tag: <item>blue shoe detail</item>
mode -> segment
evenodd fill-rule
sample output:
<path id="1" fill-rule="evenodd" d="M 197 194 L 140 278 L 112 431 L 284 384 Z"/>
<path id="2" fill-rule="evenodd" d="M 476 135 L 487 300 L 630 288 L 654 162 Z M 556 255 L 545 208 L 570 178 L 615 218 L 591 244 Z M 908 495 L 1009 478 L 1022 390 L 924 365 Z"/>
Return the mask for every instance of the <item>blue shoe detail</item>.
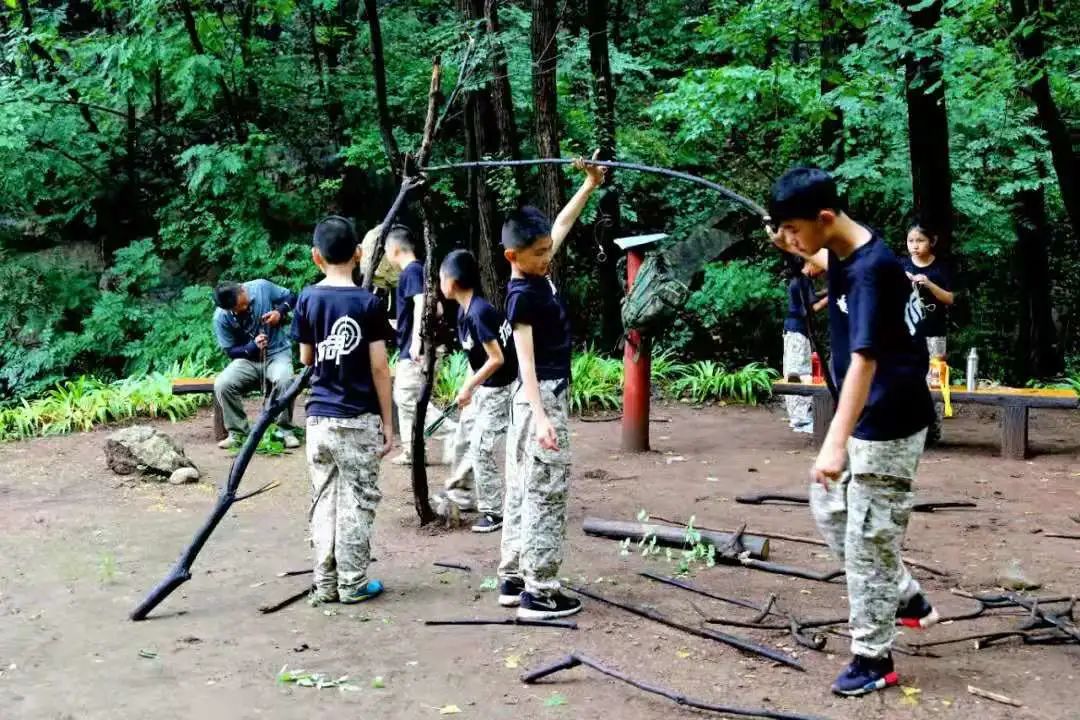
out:
<path id="1" fill-rule="evenodd" d="M 859 696 L 899 684 L 899 678 L 894 669 L 891 655 L 883 658 L 870 658 L 856 655 L 853 660 L 838 677 L 830 689 L 836 694 L 846 696 Z"/>
<path id="2" fill-rule="evenodd" d="M 383 584 L 378 579 L 372 579 L 352 592 L 340 595 L 339 601 L 343 604 L 354 604 L 371 599 L 381 594 L 384 590 Z"/>

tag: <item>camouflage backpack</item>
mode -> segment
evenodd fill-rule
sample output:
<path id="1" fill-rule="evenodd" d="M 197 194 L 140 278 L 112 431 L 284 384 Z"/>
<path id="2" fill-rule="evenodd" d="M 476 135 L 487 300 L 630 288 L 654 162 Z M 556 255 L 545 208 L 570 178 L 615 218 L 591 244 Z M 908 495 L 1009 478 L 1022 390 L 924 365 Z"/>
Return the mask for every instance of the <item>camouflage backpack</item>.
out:
<path id="1" fill-rule="evenodd" d="M 738 240 L 735 236 L 707 225 L 694 225 L 674 230 L 658 249 L 648 254 L 635 278 L 634 285 L 624 299 L 621 314 L 625 330 L 639 330 L 647 332 L 668 326 L 685 304 L 690 295 L 690 285 L 695 275 L 700 272 L 705 264 L 715 259 Z"/>

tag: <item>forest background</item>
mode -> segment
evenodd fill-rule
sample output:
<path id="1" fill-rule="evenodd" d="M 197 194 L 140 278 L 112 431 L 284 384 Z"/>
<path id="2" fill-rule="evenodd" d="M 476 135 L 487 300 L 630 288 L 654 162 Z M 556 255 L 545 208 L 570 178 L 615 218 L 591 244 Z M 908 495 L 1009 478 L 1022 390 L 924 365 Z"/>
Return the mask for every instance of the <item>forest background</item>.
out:
<path id="1" fill-rule="evenodd" d="M 169 370 L 212 371 L 226 362 L 212 339 L 210 289 L 218 280 L 264 277 L 296 290 L 318 277 L 308 252 L 312 225 L 329 211 L 350 216 L 364 229 L 380 221 L 396 191 L 403 152 L 416 146 L 422 128 L 433 57 L 442 56 L 447 91 L 464 73 L 463 96 L 450 109 L 432 162 L 589 154 L 668 167 L 708 177 L 761 202 L 774 178 L 793 164 L 818 163 L 839 177 L 854 216 L 880 230 L 900 254 L 908 221 L 917 216 L 942 233 L 940 248 L 963 287 L 949 324 L 953 366 L 975 346 L 985 375 L 1016 385 L 1080 371 L 1080 4 L 1033 0 L 531 0 L 5 0 L 0 7 L 0 409 L 42 395 L 59 382 L 83 375 L 108 380 Z M 745 239 L 708 267 L 684 311 L 658 343 L 681 362 L 708 359 L 730 368 L 758 360 L 778 368 L 785 293 L 778 255 L 766 244 L 758 220 L 704 188 L 622 170 L 587 208 L 557 275 L 571 303 L 576 343 L 604 355 L 618 349 L 623 276 L 613 238 L 708 221 Z M 497 245 L 502 213 L 523 198 L 554 214 L 577 181 L 570 170 L 547 168 L 438 175 L 431 185 L 440 253 L 469 247 L 485 262 L 485 294 L 501 300 L 507 269 Z"/>

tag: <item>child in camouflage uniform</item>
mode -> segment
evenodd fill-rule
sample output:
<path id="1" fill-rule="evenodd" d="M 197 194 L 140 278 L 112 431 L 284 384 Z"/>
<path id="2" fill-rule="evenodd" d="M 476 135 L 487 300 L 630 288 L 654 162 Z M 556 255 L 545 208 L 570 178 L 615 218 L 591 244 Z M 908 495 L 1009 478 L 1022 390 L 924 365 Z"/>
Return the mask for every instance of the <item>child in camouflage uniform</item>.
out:
<path id="1" fill-rule="evenodd" d="M 502 228 L 502 245 L 513 272 L 508 286 L 507 313 L 517 352 L 520 382 L 512 390 L 511 420 L 507 440 L 507 483 L 499 576 L 499 604 L 505 607 L 518 606 L 517 617 L 524 619 L 548 619 L 572 615 L 582 608 L 579 600 L 561 594 L 558 576 L 565 533 L 570 461 L 569 433 L 567 425 L 571 351 L 568 314 L 548 275 L 550 264 L 594 190 L 603 183 L 605 169 L 579 161 L 575 164 L 588 173 L 584 184 L 557 217 L 553 226 L 537 208 L 526 207 L 510 214 Z"/>
<path id="2" fill-rule="evenodd" d="M 509 420 L 510 385 L 516 379 L 517 367 L 511 328 L 502 313 L 475 292 L 480 283 L 479 268 L 475 257 L 468 250 L 455 250 L 444 259 L 440 271 L 440 287 L 443 295 L 458 304 L 457 323 L 458 338 L 468 358 L 469 372 L 456 398 L 461 414 L 455 436 L 456 444 L 461 445 L 461 462 L 457 463 L 448 481 L 444 503 L 453 503 L 462 509 L 476 508 L 480 515 L 472 527 L 473 532 L 486 533 L 500 530 L 503 520 L 504 482 L 500 465 L 495 456 L 495 447 L 499 437 L 505 435 Z"/>
<path id="3" fill-rule="evenodd" d="M 297 303 L 293 333 L 300 346 L 301 363 L 315 368 L 307 407 L 307 457 L 312 486 L 310 529 L 315 558 L 313 604 L 328 602 L 357 603 L 382 593 L 382 583 L 366 577 L 370 558 L 370 537 L 377 505 L 381 497 L 377 482 L 380 461 L 391 449 L 391 387 L 386 342 L 394 336 L 376 297 L 353 283 L 353 272 L 360 258 L 359 242 L 350 221 L 333 215 L 320 222 L 314 233 L 312 259 L 326 277 L 319 283 L 304 289 Z"/>
<path id="4" fill-rule="evenodd" d="M 914 500 L 913 483 L 934 409 L 926 383 L 927 351 L 910 319 L 911 304 L 919 302 L 899 262 L 878 234 L 844 214 L 834 179 L 822 169 L 796 168 L 783 175 L 771 189 L 770 221 L 780 228 L 773 240 L 781 248 L 807 257 L 828 270 L 832 370 L 840 391 L 836 413 L 812 470 L 811 510 L 829 547 L 844 561 L 847 579 L 853 659 L 831 687 L 836 694 L 860 695 L 899 683 L 890 651 L 896 636 L 896 624 L 925 629 L 939 618 L 901 561 L 901 547 Z"/>

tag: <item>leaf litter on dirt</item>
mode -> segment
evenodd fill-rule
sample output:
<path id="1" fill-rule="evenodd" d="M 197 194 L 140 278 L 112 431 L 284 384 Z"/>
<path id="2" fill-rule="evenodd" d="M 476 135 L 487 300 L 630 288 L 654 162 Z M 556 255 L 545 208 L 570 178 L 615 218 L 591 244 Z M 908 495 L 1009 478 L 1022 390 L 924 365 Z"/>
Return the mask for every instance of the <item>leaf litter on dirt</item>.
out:
<path id="1" fill-rule="evenodd" d="M 287 665 L 284 665 L 277 675 L 276 681 L 280 684 L 291 684 L 301 687 L 323 689 L 335 687 L 342 691 L 359 691 L 361 687 L 348 683 L 349 676 L 345 675 L 335 679 L 325 673 L 310 672 L 300 669 L 289 670 Z"/>
<path id="2" fill-rule="evenodd" d="M 567 699 L 560 693 L 556 692 L 544 700 L 543 707 L 555 707 L 567 705 Z"/>
<path id="3" fill-rule="evenodd" d="M 438 709 L 439 714 L 442 715 L 460 714 L 462 712 L 460 708 L 456 705 L 452 704 L 447 704 Z"/>

